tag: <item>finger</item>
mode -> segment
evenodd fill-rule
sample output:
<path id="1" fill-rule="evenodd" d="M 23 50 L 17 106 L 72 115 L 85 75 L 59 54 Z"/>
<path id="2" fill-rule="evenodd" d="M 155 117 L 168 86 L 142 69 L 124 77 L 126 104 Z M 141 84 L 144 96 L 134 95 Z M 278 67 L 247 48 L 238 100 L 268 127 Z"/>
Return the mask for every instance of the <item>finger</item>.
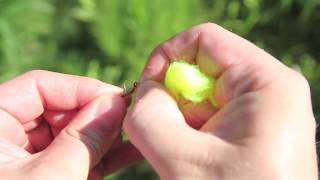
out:
<path id="1" fill-rule="evenodd" d="M 103 176 L 106 176 L 111 174 L 123 168 L 125 168 L 133 165 L 137 163 L 142 160 L 143 160 L 143 156 L 140 153 L 131 143 L 127 142 L 122 142 L 118 147 L 110 149 L 110 150 L 104 157 L 101 161 L 94 169 L 90 171 L 89 175 L 88 180 L 99 180 L 103 179 Z"/>
<path id="2" fill-rule="evenodd" d="M 56 111 L 46 110 L 43 115 L 43 116 L 46 120 L 50 126 L 51 135 L 54 137 L 55 137 L 59 134 L 61 130 L 67 126 L 76 115 L 78 112 L 78 110 L 62 111 Z"/>
<path id="3" fill-rule="evenodd" d="M 34 152 L 38 152 L 43 150 L 44 149 L 50 144 L 53 139 L 53 135 L 51 133 L 50 127 L 46 121 L 42 121 L 40 125 L 39 126 L 28 133 L 29 143 L 32 145 Z"/>
<path id="4" fill-rule="evenodd" d="M 183 155 L 187 152 L 191 154 L 198 151 L 202 147 L 205 149 L 202 145 L 208 146 L 208 143 L 199 143 L 205 141 L 206 137 L 202 137 L 199 132 L 189 127 L 184 118 L 173 98 L 165 91 L 161 85 L 153 81 L 145 81 L 138 87 L 136 104 L 127 115 L 124 122 L 124 128 L 130 140 L 151 164 L 155 168 L 157 172 L 161 174 L 165 165 L 170 166 L 168 162 L 177 158 L 177 156 Z"/>
<path id="5" fill-rule="evenodd" d="M 0 137 L 9 141 L 19 146 L 23 146 L 27 141 L 28 139 L 23 127 L 17 120 L 8 113 L 0 109 Z"/>
<path id="6" fill-rule="evenodd" d="M 47 122 L 49 123 L 52 128 L 58 129 L 60 130 L 67 126 L 71 120 L 75 117 L 78 112 L 78 110 L 62 111 L 58 111 L 46 110 L 43 115 Z"/>
<path id="7" fill-rule="evenodd" d="M 124 127 L 128 134 L 130 139 L 131 130 L 142 132 L 140 135 L 144 134 L 143 136 L 148 135 L 143 132 L 151 134 L 158 133 L 162 126 L 171 126 L 171 128 L 178 126 L 180 127 L 189 128 L 183 116 L 179 110 L 173 98 L 165 91 L 161 85 L 155 82 L 151 81 L 147 81 L 139 85 L 137 92 L 137 97 L 136 103 L 132 110 L 128 114 L 124 122 Z M 153 106 L 153 104 L 160 104 L 164 106 L 160 110 L 156 110 L 156 107 Z M 163 118 L 163 116 L 159 116 L 161 111 L 162 113 L 166 112 L 168 114 L 168 118 Z M 150 112 L 149 114 L 144 110 L 147 106 Z M 148 121 L 146 120 L 142 123 L 143 119 L 157 119 Z M 154 130 L 148 129 L 150 125 Z M 158 142 L 158 139 L 154 139 L 155 142 Z M 150 135 L 150 140 L 153 139 Z M 157 129 L 153 127 L 158 127 Z M 156 138 L 161 138 L 160 136 Z"/>
<path id="8" fill-rule="evenodd" d="M 213 105 L 210 102 L 206 101 L 199 103 L 196 104 L 189 101 L 183 100 L 182 99 L 179 103 L 178 101 L 179 107 L 185 118 L 185 119 L 189 126 L 195 129 L 198 129 L 202 127 L 204 123 L 206 123 L 217 111 L 217 109 L 211 106 Z"/>
<path id="9" fill-rule="evenodd" d="M 199 34 L 192 31 L 188 31 L 183 33 L 182 33 L 175 36 L 169 40 L 163 43 L 153 50 L 144 69 L 141 80 L 152 80 L 160 82 L 164 77 L 166 70 L 168 66 L 171 61 L 180 60 L 182 59 L 190 63 L 195 63 L 195 58 L 197 51 L 197 42 Z"/>
<path id="10" fill-rule="evenodd" d="M 42 71 L 31 71 L 15 79 L 0 85 L 0 119 L 4 122 L 1 127 L 7 130 L 1 131 L 1 135 L 5 134 L 5 138 L 12 140 L 16 144 L 31 150 L 32 148 L 26 133 L 36 128 L 41 122 L 41 118 L 38 119 L 45 109 L 56 111 L 67 111 L 80 108 L 96 97 L 97 97 L 103 94 L 122 94 L 122 89 L 109 85 L 108 85 L 96 80 L 83 77 L 67 75 L 57 73 Z"/>
<path id="11" fill-rule="evenodd" d="M 115 148 L 110 150 L 103 158 L 99 165 L 98 165 L 100 170 L 102 171 L 105 176 L 113 173 L 121 169 L 132 165 L 144 159 L 140 152 L 130 143 L 129 142 L 125 142 Z"/>
<path id="12" fill-rule="evenodd" d="M 126 109 L 126 104 L 123 99 L 118 96 L 102 96 L 87 104 L 75 117 L 66 128 L 64 128 L 49 146 L 48 148 L 43 151 L 41 155 L 47 158 L 50 165 L 56 167 L 67 168 L 71 171 L 86 176 L 89 170 L 95 166 L 110 147 L 121 131 L 122 121 L 124 117 Z"/>
<path id="13" fill-rule="evenodd" d="M 30 155 L 29 153 L 20 147 L 5 139 L 1 138 L 0 139 L 0 163 L 4 163 L 15 160 L 21 158 L 28 157 L 26 156 Z"/>
<path id="14" fill-rule="evenodd" d="M 146 65 L 141 80 L 151 79 L 160 82 L 164 77 L 167 68 L 170 61 L 182 59 L 199 65 L 200 69 L 207 74 L 217 78 L 232 66 L 239 66 L 243 73 L 248 72 L 255 73 L 259 70 L 264 70 L 262 73 L 270 75 L 276 68 L 280 63 L 262 50 L 246 40 L 228 31 L 217 25 L 211 23 L 207 23 L 192 28 L 175 36 L 169 40 L 163 43 L 153 51 Z M 245 75 L 238 77 L 232 73 L 225 76 L 229 78 L 221 78 L 219 85 L 216 88 L 216 95 L 217 103 L 221 106 L 233 98 L 233 95 L 251 88 L 258 88 L 262 86 L 271 78 L 265 77 L 266 80 L 257 79 L 256 76 L 244 82 L 239 80 L 245 79 Z"/>
<path id="15" fill-rule="evenodd" d="M 66 111 L 80 108 L 95 98 L 103 94 L 116 94 L 121 95 L 122 89 L 101 82 L 93 79 L 82 77 L 62 74 L 44 71 L 31 71 L 15 79 L 0 85 L 0 108 L 9 113 L 23 124 L 27 123 L 37 118 L 42 114 L 45 108 L 50 110 L 61 111 Z"/>
<path id="16" fill-rule="evenodd" d="M 258 54 L 261 56 L 271 56 L 248 41 L 228 31 L 217 25 L 210 23 L 206 23 L 194 27 L 188 30 L 178 34 L 167 41 L 161 44 L 151 53 L 142 75 L 143 80 L 149 79 L 158 81 L 163 79 L 168 64 L 172 61 L 184 59 L 183 60 L 192 63 L 197 63 L 204 72 L 215 77 L 216 77 L 233 64 L 245 63 L 246 62 L 267 64 L 268 62 L 257 59 L 252 55 Z M 272 58 L 270 59 L 274 61 L 276 59 Z"/>

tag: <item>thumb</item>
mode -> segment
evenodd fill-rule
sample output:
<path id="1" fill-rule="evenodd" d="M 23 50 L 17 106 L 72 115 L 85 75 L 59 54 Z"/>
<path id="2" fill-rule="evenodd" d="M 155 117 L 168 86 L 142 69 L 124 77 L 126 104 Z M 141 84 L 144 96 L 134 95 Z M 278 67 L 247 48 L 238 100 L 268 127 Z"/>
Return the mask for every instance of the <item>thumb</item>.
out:
<path id="1" fill-rule="evenodd" d="M 188 126 L 174 99 L 167 93 L 161 85 L 153 81 L 144 81 L 139 86 L 137 92 L 137 100 L 135 105 L 127 115 L 124 122 L 124 128 L 130 140 L 139 150 L 158 172 L 160 175 L 162 170 L 166 165 L 163 159 L 168 159 L 172 156 L 175 156 L 177 152 L 184 150 L 185 143 L 181 143 L 181 141 L 185 140 L 189 141 L 193 139 L 193 134 L 195 130 Z"/>
<path id="2" fill-rule="evenodd" d="M 124 118 L 126 111 L 126 105 L 123 99 L 117 96 L 103 96 L 94 100 L 81 109 L 76 116 L 66 128 L 62 130 L 59 134 L 45 151 L 43 151 L 43 155 L 47 157 L 48 161 L 53 168 L 62 167 L 62 171 L 66 171 L 79 177 L 87 177 L 89 170 L 95 166 L 110 147 L 121 131 L 122 119 Z"/>

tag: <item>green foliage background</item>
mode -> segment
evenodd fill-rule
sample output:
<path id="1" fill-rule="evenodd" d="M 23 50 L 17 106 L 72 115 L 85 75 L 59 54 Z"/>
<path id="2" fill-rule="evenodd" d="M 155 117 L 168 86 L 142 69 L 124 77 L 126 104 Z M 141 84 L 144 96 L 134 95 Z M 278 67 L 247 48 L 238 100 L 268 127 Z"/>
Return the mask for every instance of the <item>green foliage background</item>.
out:
<path id="1" fill-rule="evenodd" d="M 150 51 L 160 43 L 176 33 L 194 25 L 205 22 L 215 22 L 255 43 L 288 65 L 302 72 L 310 82 L 315 114 L 319 114 L 320 83 L 320 0 L 314 0 L 163 0 L 0 0 L 0 83 L 29 70 L 36 69 L 45 69 L 60 72 L 88 76 L 121 86 L 125 82 L 129 83 L 137 80 Z M 110 180 L 123 179 L 158 179 L 145 162 L 106 178 Z"/>

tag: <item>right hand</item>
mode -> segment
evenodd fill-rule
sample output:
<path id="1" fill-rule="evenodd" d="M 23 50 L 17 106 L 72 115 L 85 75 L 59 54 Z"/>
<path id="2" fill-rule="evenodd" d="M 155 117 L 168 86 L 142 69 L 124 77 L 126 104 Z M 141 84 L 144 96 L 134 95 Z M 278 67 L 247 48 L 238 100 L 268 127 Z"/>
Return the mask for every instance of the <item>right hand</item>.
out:
<path id="1" fill-rule="evenodd" d="M 300 74 L 290 69 L 268 54 L 247 41 L 214 24 L 204 24 L 192 28 L 172 38 L 155 49 L 147 62 L 137 94 L 137 100 L 135 105 L 125 118 L 124 127 L 130 139 L 155 169 L 162 179 L 305 179 L 317 179 L 317 163 L 315 143 L 315 122 L 313 114 L 308 83 Z M 216 89 L 214 93 L 218 106 L 217 110 L 206 106 L 197 107 L 198 112 L 194 112 L 193 108 L 180 107 L 180 111 L 175 101 L 167 92 L 160 83 L 171 59 L 183 59 L 198 64 L 203 71 L 217 79 Z M 189 126 L 195 124 L 199 131 Z"/>

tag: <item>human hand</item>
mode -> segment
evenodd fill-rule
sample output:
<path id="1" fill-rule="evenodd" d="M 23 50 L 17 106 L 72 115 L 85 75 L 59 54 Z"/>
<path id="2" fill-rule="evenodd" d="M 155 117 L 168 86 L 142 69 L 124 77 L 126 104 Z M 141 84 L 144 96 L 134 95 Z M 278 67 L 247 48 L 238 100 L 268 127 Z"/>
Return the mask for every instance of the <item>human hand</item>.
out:
<path id="1" fill-rule="evenodd" d="M 88 78 L 61 74 L 43 71 L 31 71 L 15 79 L 0 85 L 0 169 L 1 179 L 19 180 L 24 179 L 41 180 L 46 179 L 50 180 L 79 179 L 101 180 L 104 175 L 142 158 L 139 153 L 130 143 L 122 143 L 119 138 L 123 119 L 125 115 L 128 101 L 122 97 L 122 89 Z"/>
<path id="2" fill-rule="evenodd" d="M 177 35 L 154 50 L 149 59 L 142 76 L 140 85 L 137 92 L 137 100 L 135 105 L 125 118 L 124 127 L 130 139 L 142 153 L 155 169 L 162 179 L 290 179 L 317 179 L 317 163 L 315 143 L 315 122 L 312 110 L 309 88 L 307 81 L 298 73 L 290 69 L 268 54 L 251 43 L 233 34 L 214 24 L 202 24 Z M 174 100 L 166 91 L 160 83 L 163 79 L 170 60 L 181 59 L 198 64 L 203 71 L 217 79 L 214 95 L 218 105 L 215 109 L 208 102 L 197 105 L 187 104 L 179 104 L 180 110 Z"/>

